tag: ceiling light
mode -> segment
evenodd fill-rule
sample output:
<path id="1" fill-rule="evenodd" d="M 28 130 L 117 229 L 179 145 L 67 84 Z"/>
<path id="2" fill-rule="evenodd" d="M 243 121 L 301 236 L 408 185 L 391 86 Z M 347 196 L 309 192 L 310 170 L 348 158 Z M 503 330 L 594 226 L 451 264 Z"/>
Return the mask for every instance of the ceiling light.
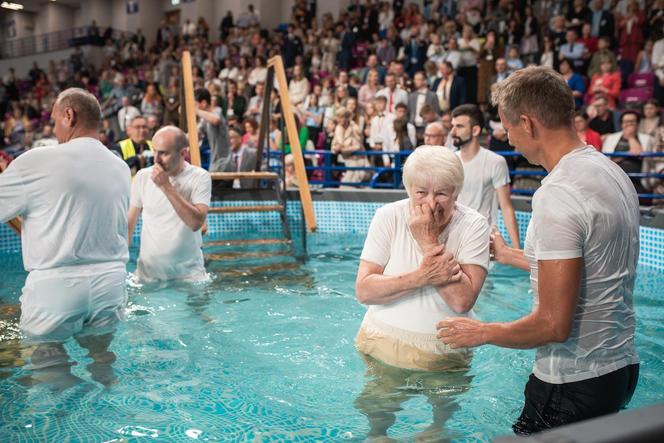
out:
<path id="1" fill-rule="evenodd" d="M 21 4 L 20 4 L 8 2 L 5 1 L 0 4 L 0 7 L 7 9 L 16 10 L 21 10 L 25 7 Z"/>

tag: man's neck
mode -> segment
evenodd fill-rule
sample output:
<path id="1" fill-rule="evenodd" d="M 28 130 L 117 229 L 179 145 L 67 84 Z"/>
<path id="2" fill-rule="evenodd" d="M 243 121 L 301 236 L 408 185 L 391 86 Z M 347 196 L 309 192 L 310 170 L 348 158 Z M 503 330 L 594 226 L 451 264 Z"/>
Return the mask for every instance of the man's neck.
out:
<path id="1" fill-rule="evenodd" d="M 98 139 L 99 133 L 96 129 L 79 128 L 75 128 L 67 139 L 63 143 L 71 141 L 77 138 L 82 138 L 87 137 L 91 138 Z"/>
<path id="2" fill-rule="evenodd" d="M 477 139 L 478 138 L 474 138 L 465 145 L 460 148 L 460 154 L 462 161 L 467 162 L 472 161 L 479 152 L 481 147 Z"/>
<path id="3" fill-rule="evenodd" d="M 580 148 L 586 144 L 579 139 L 575 129 L 565 129 L 551 130 L 540 127 L 540 133 L 538 139 L 544 147 L 540 147 L 539 151 L 541 155 L 538 162 L 547 172 L 551 172 L 561 159 L 561 158 L 574 150 Z"/>
<path id="4" fill-rule="evenodd" d="M 176 177 L 179 175 L 183 172 L 186 166 L 186 163 L 183 159 L 180 164 L 172 174 L 170 174 L 168 175 L 172 177 Z"/>

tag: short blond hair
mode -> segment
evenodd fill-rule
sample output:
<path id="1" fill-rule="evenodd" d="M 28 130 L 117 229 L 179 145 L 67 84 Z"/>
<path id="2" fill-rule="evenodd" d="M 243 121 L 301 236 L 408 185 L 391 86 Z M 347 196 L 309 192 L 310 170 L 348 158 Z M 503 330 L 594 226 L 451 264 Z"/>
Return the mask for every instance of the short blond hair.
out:
<path id="1" fill-rule="evenodd" d="M 68 88 L 60 93 L 57 97 L 56 104 L 60 109 L 71 108 L 74 112 L 78 120 L 79 124 L 87 129 L 92 129 L 99 130 L 102 118 L 101 107 L 96 97 L 86 90 L 79 88 Z"/>
<path id="2" fill-rule="evenodd" d="M 492 87 L 492 103 L 497 106 L 507 119 L 514 124 L 518 122 L 521 115 L 528 115 L 538 120 L 544 127 L 551 129 L 572 128 L 574 119 L 575 107 L 573 95 L 563 76 L 550 68 L 541 66 L 533 66 L 516 71 L 504 80 Z"/>
<path id="3" fill-rule="evenodd" d="M 422 145 L 415 150 L 407 159 L 403 168 L 403 183 L 409 195 L 411 187 L 418 184 L 431 183 L 441 187 L 442 189 L 451 190 L 454 197 L 456 198 L 462 190 L 464 179 L 464 173 L 463 166 L 459 157 L 448 148 L 440 146 Z"/>

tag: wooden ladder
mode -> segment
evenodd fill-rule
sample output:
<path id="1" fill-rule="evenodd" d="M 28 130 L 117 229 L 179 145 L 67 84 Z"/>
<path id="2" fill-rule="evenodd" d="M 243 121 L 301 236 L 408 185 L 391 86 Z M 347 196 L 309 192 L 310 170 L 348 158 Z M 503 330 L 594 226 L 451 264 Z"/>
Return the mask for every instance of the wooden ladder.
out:
<path id="1" fill-rule="evenodd" d="M 264 180 L 273 183 L 273 188 L 276 195 L 277 204 L 267 204 L 232 206 L 218 206 L 209 208 L 208 213 L 229 213 L 252 212 L 278 212 L 280 216 L 284 238 L 282 239 L 266 239 L 223 241 L 208 242 L 205 246 L 223 245 L 287 243 L 289 245 L 292 241 L 290 227 L 288 222 L 286 198 L 285 192 L 281 178 L 276 172 L 255 172 L 214 172 L 210 173 L 211 177 L 213 181 L 254 180 Z"/>

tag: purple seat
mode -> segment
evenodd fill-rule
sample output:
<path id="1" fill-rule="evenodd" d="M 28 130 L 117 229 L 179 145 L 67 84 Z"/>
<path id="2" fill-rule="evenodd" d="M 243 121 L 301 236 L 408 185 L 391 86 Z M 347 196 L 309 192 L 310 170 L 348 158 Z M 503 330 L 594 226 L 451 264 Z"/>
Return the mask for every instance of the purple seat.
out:
<path id="1" fill-rule="evenodd" d="M 642 88 L 646 87 L 651 88 L 654 86 L 655 77 L 654 73 L 631 73 L 628 78 L 628 88 Z"/>
<path id="2" fill-rule="evenodd" d="M 649 87 L 644 87 L 640 88 L 631 88 L 621 91 L 619 98 L 620 102 L 624 108 L 634 109 L 638 109 L 648 100 L 653 97 L 653 89 Z"/>

